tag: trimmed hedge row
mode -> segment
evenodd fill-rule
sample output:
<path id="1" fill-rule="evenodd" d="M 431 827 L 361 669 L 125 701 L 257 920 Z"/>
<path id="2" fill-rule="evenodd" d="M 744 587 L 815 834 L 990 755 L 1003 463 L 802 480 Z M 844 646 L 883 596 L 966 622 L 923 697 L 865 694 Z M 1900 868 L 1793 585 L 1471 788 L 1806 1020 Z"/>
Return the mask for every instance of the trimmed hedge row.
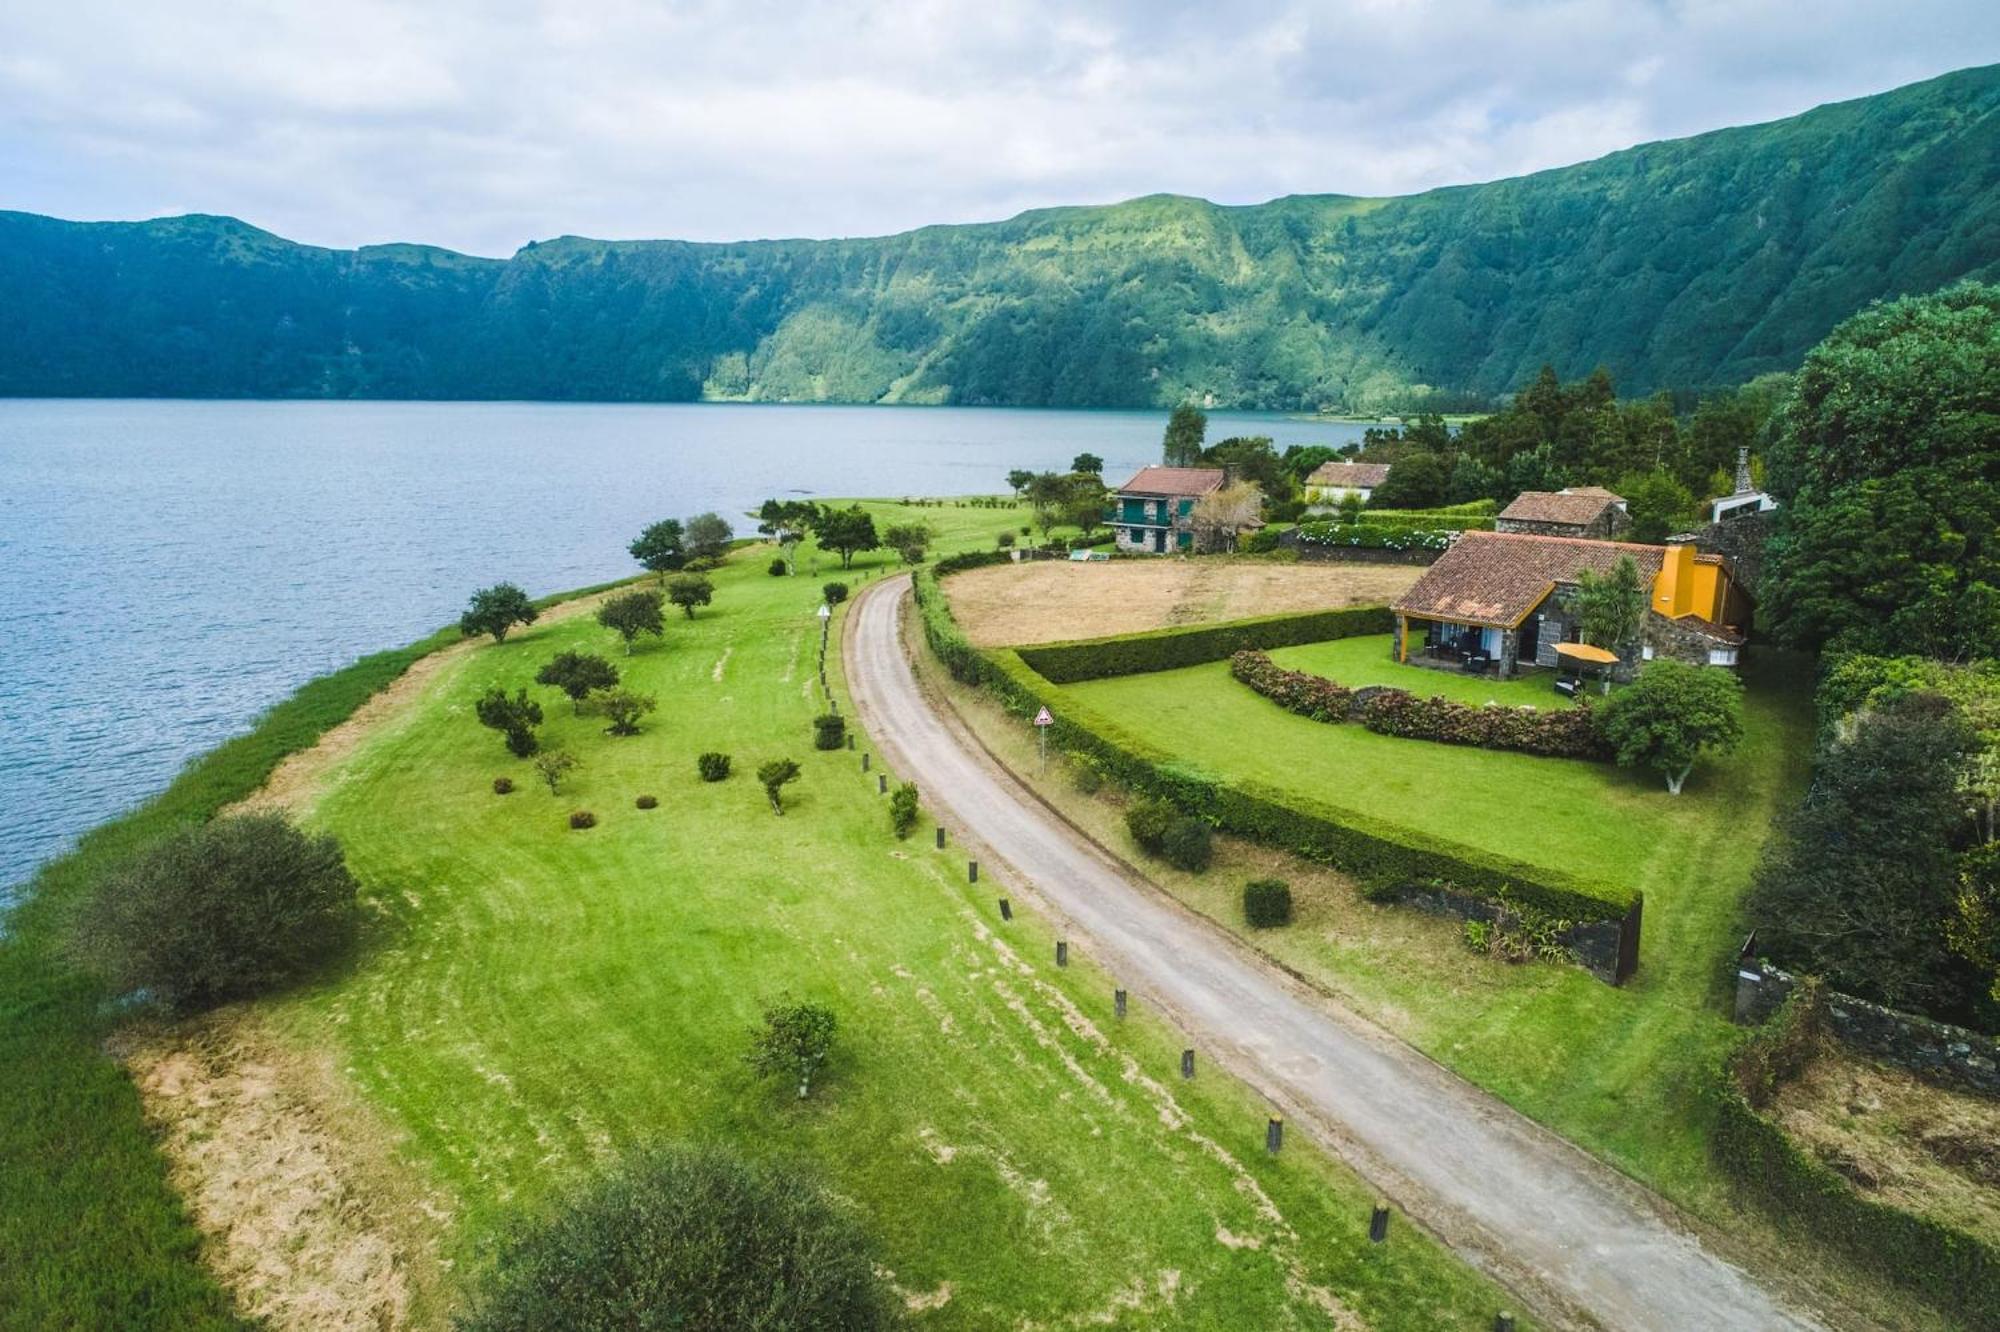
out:
<path id="1" fill-rule="evenodd" d="M 957 681 L 990 687 L 1012 714 L 1027 717 L 1046 704 L 1056 716 L 1047 736 L 1057 749 L 1087 756 L 1099 772 L 1138 792 L 1163 799 L 1219 829 L 1265 843 L 1335 867 L 1356 878 L 1370 897 L 1392 900 L 1412 888 L 1448 884 L 1455 892 L 1486 899 L 1508 898 L 1560 918 L 1581 921 L 1623 920 L 1641 897 L 1635 889 L 1592 886 L 1555 870 L 1533 866 L 1248 781 L 1226 781 L 1175 760 L 1067 697 L 1057 699 L 1042 676 L 1014 649 L 984 653 L 971 646 L 952 618 L 933 571 L 924 570 L 915 577 L 916 596 L 928 645 Z"/>
<path id="2" fill-rule="evenodd" d="M 1394 616 L 1385 606 L 1263 616 L 1212 625 L 1156 630 L 1119 636 L 1024 647 L 1017 650 L 1023 662 L 1050 683 L 1059 684 L 1180 668 L 1228 659 L 1240 651 L 1281 647 L 1394 631 Z"/>
<path id="3" fill-rule="evenodd" d="M 1457 528 L 1385 526 L 1364 523 L 1355 525 L 1315 524 L 1299 527 L 1295 540 L 1304 545 L 1331 548 L 1354 548 L 1396 550 L 1446 550 L 1462 532 Z"/>
<path id="4" fill-rule="evenodd" d="M 1231 658 L 1231 675 L 1252 690 L 1291 712 L 1328 724 L 1357 720 L 1369 731 L 1392 736 L 1548 756 L 1608 761 L 1612 756 L 1586 700 L 1570 708 L 1546 710 L 1471 705 L 1441 696 L 1422 697 L 1391 687 L 1359 692 L 1313 673 L 1283 669 L 1260 651 L 1244 651 Z"/>
<path id="5" fill-rule="evenodd" d="M 1743 1193 L 1783 1224 L 1798 1227 L 1962 1319 L 1968 1327 L 1994 1328 L 2000 1305 L 2000 1249 L 1943 1223 L 1866 1198 L 1841 1176 L 1796 1145 L 1778 1125 L 1758 1113 L 1744 1090 L 1766 1085 L 1773 1069 L 1780 1078 L 1800 1065 L 1793 1048 L 1801 1026 L 1809 1022 L 1810 997 L 1798 993 L 1728 1061 L 1717 1088 L 1718 1114 L 1709 1147 L 1718 1165 Z"/>

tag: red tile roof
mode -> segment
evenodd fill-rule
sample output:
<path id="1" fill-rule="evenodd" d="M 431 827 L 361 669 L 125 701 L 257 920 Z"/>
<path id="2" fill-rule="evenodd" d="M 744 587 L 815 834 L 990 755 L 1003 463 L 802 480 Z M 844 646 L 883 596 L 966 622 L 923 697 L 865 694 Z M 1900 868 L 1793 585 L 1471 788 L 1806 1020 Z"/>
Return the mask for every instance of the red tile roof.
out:
<path id="1" fill-rule="evenodd" d="M 1316 486 L 1341 487 L 1372 489 L 1383 484 L 1390 470 L 1390 464 L 1347 462 L 1326 462 L 1314 469 L 1306 479 L 1306 484 Z"/>
<path id="2" fill-rule="evenodd" d="M 1203 496 L 1221 488 L 1226 473 L 1220 468 L 1190 468 L 1149 466 L 1143 468 L 1129 480 L 1117 489 L 1116 493 L 1161 496 Z"/>
<path id="3" fill-rule="evenodd" d="M 1466 531 L 1392 607 L 1398 614 L 1499 627 L 1514 627 L 1543 600 L 1558 582 L 1574 582 L 1582 571 L 1608 574 L 1622 556 L 1634 558 L 1642 584 L 1649 586 L 1661 568 L 1667 548 L 1660 546 L 1524 534 Z"/>
<path id="4" fill-rule="evenodd" d="M 1585 526 L 1596 520 L 1608 506 L 1619 498 L 1597 487 L 1565 492 L 1523 492 L 1497 515 L 1498 519 Z"/>

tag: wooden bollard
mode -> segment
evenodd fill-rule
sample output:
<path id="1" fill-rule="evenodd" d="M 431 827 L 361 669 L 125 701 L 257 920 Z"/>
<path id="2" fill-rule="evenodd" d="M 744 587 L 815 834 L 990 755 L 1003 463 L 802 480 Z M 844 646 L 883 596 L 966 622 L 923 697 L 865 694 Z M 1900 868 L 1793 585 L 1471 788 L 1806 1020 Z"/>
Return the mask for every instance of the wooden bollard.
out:
<path id="1" fill-rule="evenodd" d="M 1195 1051 L 1191 1049 L 1184 1049 L 1181 1056 L 1181 1074 L 1184 1079 L 1192 1079 L 1195 1074 Z"/>
<path id="2" fill-rule="evenodd" d="M 1001 917 L 1003 921 L 1011 921 L 1012 916 L 1010 900 L 1001 897 L 998 902 Z"/>
<path id="3" fill-rule="evenodd" d="M 1268 1117 L 1266 1140 L 1267 1151 L 1272 1154 L 1277 1154 L 1282 1146 L 1283 1128 L 1283 1120 L 1281 1115 L 1273 1114 Z"/>
<path id="4" fill-rule="evenodd" d="M 846 736 L 846 748 L 850 751 L 854 751 L 857 746 L 856 737 L 851 733 Z"/>
<path id="5" fill-rule="evenodd" d="M 886 794 L 887 790 L 887 779 L 886 774 L 878 774 L 878 794 Z"/>
<path id="6" fill-rule="evenodd" d="M 1068 941 L 1058 941 L 1056 945 L 1056 963 L 1058 967 L 1066 967 L 1068 960 Z"/>
<path id="7" fill-rule="evenodd" d="M 946 833 L 944 828 L 940 825 L 935 828 L 935 843 L 936 849 L 944 849 L 946 844 Z"/>
<path id="8" fill-rule="evenodd" d="M 861 769 L 864 773 L 870 771 L 871 765 L 871 754 L 864 752 L 861 755 Z"/>
<path id="9" fill-rule="evenodd" d="M 1387 1238 L 1390 1214 L 1388 1204 L 1378 1201 L 1373 1208 L 1369 1229 L 1369 1238 L 1372 1243 L 1383 1243 Z"/>
<path id="10" fill-rule="evenodd" d="M 1127 1014 L 1128 997 L 1125 989 L 1114 989 L 1114 1003 L 1116 1016 L 1123 1019 Z"/>

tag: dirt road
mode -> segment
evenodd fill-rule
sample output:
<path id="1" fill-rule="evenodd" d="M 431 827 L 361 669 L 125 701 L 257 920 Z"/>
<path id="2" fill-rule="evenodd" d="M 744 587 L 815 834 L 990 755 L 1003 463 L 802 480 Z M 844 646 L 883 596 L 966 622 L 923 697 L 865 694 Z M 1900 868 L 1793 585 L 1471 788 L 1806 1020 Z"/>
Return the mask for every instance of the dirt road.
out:
<path id="1" fill-rule="evenodd" d="M 1184 1025 L 1193 1044 L 1281 1104 L 1303 1129 L 1344 1158 L 1405 1212 L 1513 1290 L 1545 1320 L 1620 1330 L 1804 1329 L 1818 1326 L 1699 1243 L 1647 1191 L 1289 977 L 1143 882 L 1057 817 L 985 755 L 957 722 L 920 689 L 900 643 L 908 579 L 898 577 L 866 589 L 848 616 L 843 649 L 849 685 L 862 722 L 891 770 L 918 783 L 928 805 L 1019 893 L 1031 889 L 1051 915 L 1070 924 L 1072 947 L 1090 949 L 1134 994 Z"/>

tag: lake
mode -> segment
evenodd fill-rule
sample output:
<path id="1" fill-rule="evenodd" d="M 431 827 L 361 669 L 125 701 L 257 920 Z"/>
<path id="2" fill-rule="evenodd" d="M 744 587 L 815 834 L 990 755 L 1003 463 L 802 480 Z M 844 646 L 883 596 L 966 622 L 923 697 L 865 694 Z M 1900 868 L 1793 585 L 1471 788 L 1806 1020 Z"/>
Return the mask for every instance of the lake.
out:
<path id="1" fill-rule="evenodd" d="M 0 400 L 0 872 L 0 897 L 84 830 L 158 791 L 184 762 L 233 734 L 304 681 L 366 653 L 412 641 L 456 617 L 472 589 L 507 578 L 538 596 L 635 571 L 624 547 L 647 521 L 716 509 L 752 535 L 742 512 L 769 496 L 943 496 L 1004 491 L 1008 469 L 1063 469 L 1077 452 L 1099 453 L 1113 482 L 1157 456 L 1166 413 L 808 406 Z M 1214 413 L 1208 438 L 1265 433 L 1281 444 L 1357 440 L 1363 427 L 1268 415 Z"/>

